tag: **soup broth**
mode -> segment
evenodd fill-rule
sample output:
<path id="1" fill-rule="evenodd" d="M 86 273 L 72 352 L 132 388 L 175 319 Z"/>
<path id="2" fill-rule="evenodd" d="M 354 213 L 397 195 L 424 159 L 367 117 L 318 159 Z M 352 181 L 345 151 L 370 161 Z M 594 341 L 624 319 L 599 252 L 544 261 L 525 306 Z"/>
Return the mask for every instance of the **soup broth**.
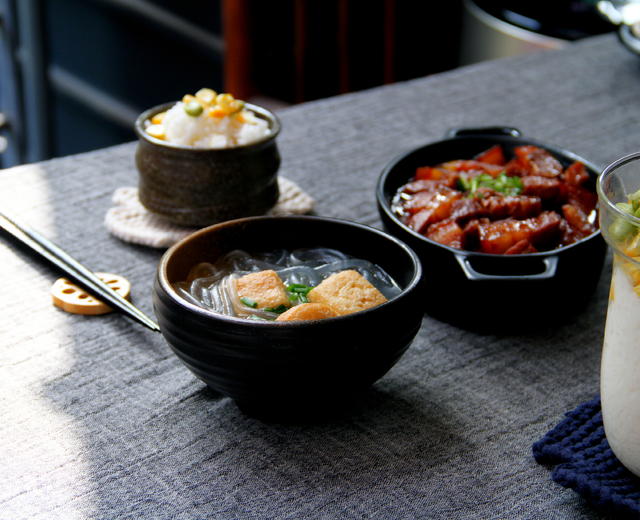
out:
<path id="1" fill-rule="evenodd" d="M 367 281 L 360 284 L 373 285 L 372 290 L 381 294 L 380 298 L 388 300 L 398 295 L 402 291 L 394 280 L 379 266 L 367 260 L 352 257 L 334 249 L 322 248 L 309 248 L 290 251 L 278 250 L 253 255 L 241 250 L 232 251 L 213 264 L 204 262 L 198 264 L 192 268 L 186 280 L 174 284 L 174 288 L 184 299 L 203 308 L 227 315 L 252 319 L 273 321 L 292 307 L 309 302 L 309 294 L 324 281 L 333 275 L 345 272 L 355 272 L 351 278 L 361 276 Z M 283 284 L 286 297 L 285 303 L 274 307 L 258 305 L 257 302 L 239 295 L 237 281 L 248 274 L 274 271 Z M 337 311 L 336 315 L 349 313 Z"/>

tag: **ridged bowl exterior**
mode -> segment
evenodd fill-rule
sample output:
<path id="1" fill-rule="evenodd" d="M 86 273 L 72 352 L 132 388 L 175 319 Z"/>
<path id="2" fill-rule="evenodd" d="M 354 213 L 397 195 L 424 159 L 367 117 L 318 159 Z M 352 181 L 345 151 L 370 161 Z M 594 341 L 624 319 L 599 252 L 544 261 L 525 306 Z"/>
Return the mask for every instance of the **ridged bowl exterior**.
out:
<path id="1" fill-rule="evenodd" d="M 275 115 L 265 109 L 249 104 L 245 105 L 259 117 L 268 121 L 271 133 L 266 137 L 250 144 L 222 149 L 205 149 L 174 145 L 150 136 L 144 131 L 144 123 L 156 114 L 169 109 L 173 103 L 152 108 L 141 115 L 136 122 L 136 132 L 139 138 L 135 158 L 139 176 L 139 199 L 147 209 L 179 225 L 192 226 L 204 226 L 241 217 L 263 214 L 275 205 L 279 196 L 277 177 L 280 161 L 276 140 L 281 125 Z"/>
<path id="2" fill-rule="evenodd" d="M 406 245 L 380 231 L 350 222 L 314 217 L 259 217 L 228 222 L 202 230 L 169 250 L 160 263 L 154 291 L 154 307 L 163 335 L 182 362 L 199 378 L 215 390 L 245 405 L 287 406 L 295 403 L 330 399 L 367 387 L 385 374 L 408 348 L 421 325 L 423 314 L 419 304 L 421 270 L 418 258 Z M 281 323 L 259 322 L 220 315 L 188 303 L 173 291 L 170 285 L 184 275 L 189 266 L 201 261 L 211 261 L 229 251 L 238 248 L 256 251 L 284 247 L 288 249 L 319 246 L 334 248 L 381 265 L 404 289 L 399 296 L 375 308 L 351 315 L 319 321 Z"/>

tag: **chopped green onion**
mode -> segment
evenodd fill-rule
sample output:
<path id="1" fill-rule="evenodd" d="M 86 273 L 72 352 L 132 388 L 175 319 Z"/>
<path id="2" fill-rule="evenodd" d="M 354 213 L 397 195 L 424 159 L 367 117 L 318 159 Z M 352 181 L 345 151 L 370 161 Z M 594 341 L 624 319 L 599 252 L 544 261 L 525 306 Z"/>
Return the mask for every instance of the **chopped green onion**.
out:
<path id="1" fill-rule="evenodd" d="M 241 297 L 240 300 L 243 304 L 249 307 L 253 308 L 257 308 L 258 305 L 256 301 L 246 297 Z"/>
<path id="2" fill-rule="evenodd" d="M 290 301 L 294 302 L 296 301 L 300 303 L 308 303 L 309 301 L 307 295 L 314 287 L 302 284 L 291 284 L 286 288 L 289 293 L 289 297 Z"/>
<path id="3" fill-rule="evenodd" d="M 457 184 L 471 196 L 478 196 L 477 192 L 478 188 L 483 187 L 490 188 L 498 192 L 504 193 L 507 195 L 519 195 L 522 191 L 523 185 L 521 179 L 516 176 L 509 176 L 503 171 L 495 178 L 490 175 L 485 173 L 469 178 L 465 175 L 461 175 Z"/>
<path id="4" fill-rule="evenodd" d="M 278 305 L 280 306 L 274 307 L 265 307 L 264 310 L 266 311 L 275 313 L 280 314 L 288 310 L 288 307 L 283 304 Z"/>
<path id="5" fill-rule="evenodd" d="M 477 177 L 475 177 L 471 179 L 470 184 L 470 191 L 473 193 L 477 191 L 479 184 L 479 178 Z"/>
<path id="6" fill-rule="evenodd" d="M 461 192 L 462 191 L 470 191 L 471 186 L 466 176 L 462 175 L 461 175 L 458 180 L 458 186 Z"/>
<path id="7" fill-rule="evenodd" d="M 287 286 L 287 291 L 294 293 L 307 293 L 314 287 L 306 285 L 302 284 L 289 284 L 291 285 Z"/>

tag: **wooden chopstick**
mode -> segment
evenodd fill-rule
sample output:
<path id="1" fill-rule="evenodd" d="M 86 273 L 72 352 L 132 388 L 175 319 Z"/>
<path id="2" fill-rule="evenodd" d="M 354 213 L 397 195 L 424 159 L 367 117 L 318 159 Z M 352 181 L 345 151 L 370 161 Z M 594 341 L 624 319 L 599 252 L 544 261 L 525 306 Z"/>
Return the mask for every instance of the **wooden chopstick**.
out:
<path id="1" fill-rule="evenodd" d="M 20 224 L 14 219 L 0 212 L 0 228 L 7 232 L 54 265 L 73 280 L 93 295 L 112 307 L 117 309 L 153 331 L 160 332 L 158 324 L 127 300 L 114 291 L 94 274 L 94 273 L 55 244 L 34 230 L 24 225 Z"/>

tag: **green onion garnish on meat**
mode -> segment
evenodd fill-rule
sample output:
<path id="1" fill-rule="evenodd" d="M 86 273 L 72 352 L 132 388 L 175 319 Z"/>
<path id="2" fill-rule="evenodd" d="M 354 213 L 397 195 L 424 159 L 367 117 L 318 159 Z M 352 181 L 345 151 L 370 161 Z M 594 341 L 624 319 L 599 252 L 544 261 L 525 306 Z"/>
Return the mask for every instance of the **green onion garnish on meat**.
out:
<path id="1" fill-rule="evenodd" d="M 476 196 L 477 188 L 484 187 L 489 188 L 506 195 L 519 195 L 522 191 L 523 187 L 522 180 L 516 176 L 507 176 L 505 172 L 502 172 L 495 178 L 490 175 L 485 173 L 475 176 L 469 177 L 462 174 L 458 180 L 458 186 L 461 191 L 465 191 L 471 197 Z"/>
<path id="2" fill-rule="evenodd" d="M 458 188 L 462 191 L 471 191 L 471 185 L 469 181 L 466 176 L 462 175 L 461 175 L 458 180 Z"/>

